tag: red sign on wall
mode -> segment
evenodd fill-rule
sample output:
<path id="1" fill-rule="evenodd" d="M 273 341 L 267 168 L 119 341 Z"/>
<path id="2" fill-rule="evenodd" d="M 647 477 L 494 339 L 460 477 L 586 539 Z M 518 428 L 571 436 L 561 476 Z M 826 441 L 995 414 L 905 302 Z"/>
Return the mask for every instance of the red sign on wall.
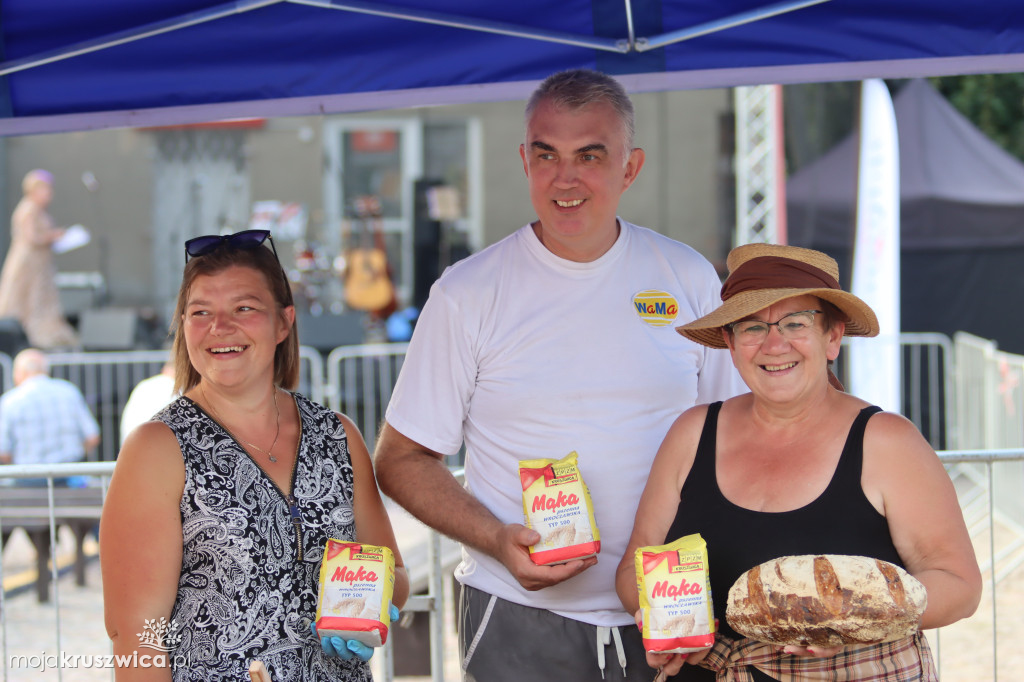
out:
<path id="1" fill-rule="evenodd" d="M 398 135 L 395 131 L 381 130 L 365 130 L 351 132 L 351 145 L 353 151 L 364 153 L 373 153 L 394 152 L 397 146 Z"/>

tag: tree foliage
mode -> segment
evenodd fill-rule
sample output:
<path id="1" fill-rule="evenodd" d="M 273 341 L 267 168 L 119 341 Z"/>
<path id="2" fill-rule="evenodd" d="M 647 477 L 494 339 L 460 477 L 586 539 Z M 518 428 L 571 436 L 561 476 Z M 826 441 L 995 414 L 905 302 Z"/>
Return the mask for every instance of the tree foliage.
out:
<path id="1" fill-rule="evenodd" d="M 952 104 L 984 133 L 1003 148 L 1020 159 L 1024 161 L 1024 73 L 1013 73 L 931 78 L 931 82 Z"/>
<path id="2" fill-rule="evenodd" d="M 814 160 L 851 132 L 855 126 L 859 101 L 859 82 L 837 82 L 786 86 L 784 98 L 787 170 L 791 174 Z M 1024 160 L 1024 73 L 936 77 L 928 80 L 958 110 L 994 142 L 1019 159 Z M 908 82 L 903 79 L 887 79 L 887 83 L 894 94 Z"/>
<path id="3" fill-rule="evenodd" d="M 856 121 L 859 98 L 859 82 L 828 82 L 784 86 L 783 98 L 784 112 L 784 135 L 787 173 L 792 174 L 821 156 L 852 131 Z"/>

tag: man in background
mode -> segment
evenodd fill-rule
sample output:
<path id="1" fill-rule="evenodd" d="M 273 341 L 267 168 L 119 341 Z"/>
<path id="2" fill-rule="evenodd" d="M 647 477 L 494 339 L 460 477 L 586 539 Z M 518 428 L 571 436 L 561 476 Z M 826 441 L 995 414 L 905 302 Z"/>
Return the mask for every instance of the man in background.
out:
<path id="1" fill-rule="evenodd" d="M 135 427 L 149 420 L 176 397 L 174 390 L 174 362 L 168 361 L 163 366 L 160 373 L 145 379 L 138 383 L 130 394 L 122 413 L 120 421 L 120 441 L 122 445 L 126 437 Z"/>
<path id="2" fill-rule="evenodd" d="M 38 349 L 30 348 L 20 352 L 14 359 L 13 372 L 15 387 L 0 397 L 0 464 L 50 464 L 81 461 L 100 442 L 99 427 L 78 388 L 70 382 L 49 377 L 49 365 L 46 355 Z M 46 479 L 15 479 L 18 485 L 46 485 Z M 67 478 L 54 479 L 55 484 L 67 485 Z"/>

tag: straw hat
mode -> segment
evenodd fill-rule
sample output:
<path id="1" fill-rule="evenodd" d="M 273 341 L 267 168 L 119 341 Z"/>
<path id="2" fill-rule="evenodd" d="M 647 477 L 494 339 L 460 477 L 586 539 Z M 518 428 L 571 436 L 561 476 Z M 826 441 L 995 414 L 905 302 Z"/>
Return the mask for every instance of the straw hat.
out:
<path id="1" fill-rule="evenodd" d="M 696 342 L 714 348 L 726 348 L 720 329 L 728 324 L 742 319 L 783 300 L 803 295 L 812 295 L 834 304 L 846 317 L 845 336 L 876 336 L 879 331 L 877 318 L 869 306 L 856 296 L 842 290 L 838 282 L 838 265 L 834 259 L 816 250 L 784 245 L 754 243 L 737 247 L 730 252 L 727 263 L 730 274 L 722 288 L 723 304 L 712 312 L 694 321 L 676 328 L 679 333 Z"/>

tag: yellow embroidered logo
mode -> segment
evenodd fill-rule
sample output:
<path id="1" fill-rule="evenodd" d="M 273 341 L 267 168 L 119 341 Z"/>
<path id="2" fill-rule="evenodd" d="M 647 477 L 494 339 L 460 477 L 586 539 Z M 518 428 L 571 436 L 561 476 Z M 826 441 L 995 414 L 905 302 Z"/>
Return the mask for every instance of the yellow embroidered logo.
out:
<path id="1" fill-rule="evenodd" d="M 658 290 L 644 290 L 634 295 L 633 303 L 638 314 L 642 321 L 652 326 L 659 327 L 668 325 L 674 321 L 678 314 L 678 303 L 674 297 L 668 293 Z"/>

